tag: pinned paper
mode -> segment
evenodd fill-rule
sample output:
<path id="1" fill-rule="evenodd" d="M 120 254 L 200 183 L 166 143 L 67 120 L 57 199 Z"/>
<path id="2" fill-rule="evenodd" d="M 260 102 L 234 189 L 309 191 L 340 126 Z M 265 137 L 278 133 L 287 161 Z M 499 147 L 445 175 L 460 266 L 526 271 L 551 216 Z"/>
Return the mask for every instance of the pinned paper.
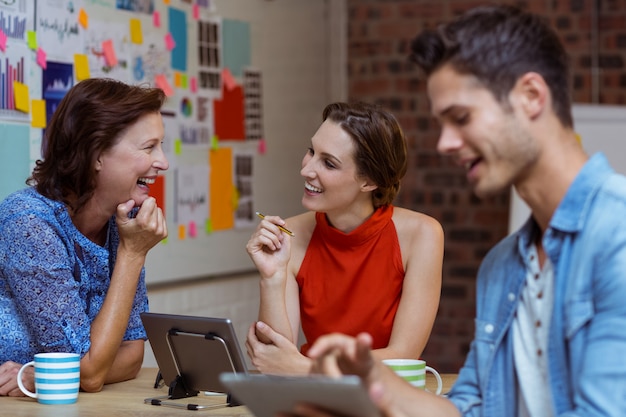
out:
<path id="1" fill-rule="evenodd" d="M 135 44 L 143 44 L 143 36 L 142 32 L 141 21 L 140 20 L 136 18 L 132 18 L 131 20 L 130 18 L 130 28 L 131 42 Z"/>
<path id="2" fill-rule="evenodd" d="M 87 29 L 88 27 L 88 15 L 83 8 L 80 8 L 78 16 L 78 20 L 81 25 L 84 29 Z"/>
<path id="3" fill-rule="evenodd" d="M 194 221 L 190 221 L 188 229 L 189 227 L 188 233 L 191 238 L 193 238 L 197 237 L 197 230 L 196 225 Z"/>
<path id="4" fill-rule="evenodd" d="M 258 153 L 262 155 L 266 153 L 266 143 L 265 139 L 261 138 L 259 141 L 258 148 Z"/>
<path id="5" fill-rule="evenodd" d="M 186 230 L 184 225 L 179 225 L 178 228 L 178 236 L 179 240 L 184 240 L 186 237 Z"/>
<path id="6" fill-rule="evenodd" d="M 155 10 L 153 13 L 152 17 L 153 22 L 153 26 L 158 28 L 159 26 L 160 28 L 161 24 L 160 12 Z"/>
<path id="7" fill-rule="evenodd" d="M 46 128 L 46 104 L 45 100 L 39 99 L 35 99 L 31 101 L 32 111 L 32 115 L 31 126 L 35 128 Z"/>
<path id="8" fill-rule="evenodd" d="M 32 31 L 27 31 L 27 44 L 30 50 L 36 50 L 37 46 L 36 32 Z"/>
<path id="9" fill-rule="evenodd" d="M 45 69 L 47 68 L 47 63 L 46 54 L 45 52 L 41 47 L 37 48 L 36 57 L 37 64 L 42 68 Z"/>
<path id="10" fill-rule="evenodd" d="M 75 73 L 77 81 L 80 81 L 91 78 L 90 73 L 89 64 L 87 55 L 83 54 L 74 54 L 74 63 Z"/>
<path id="11" fill-rule="evenodd" d="M 192 93 L 196 93 L 198 89 L 197 84 L 197 78 L 194 76 L 193 75 L 190 79 L 190 90 Z"/>
<path id="12" fill-rule="evenodd" d="M 171 51 L 176 45 L 176 44 L 170 31 L 164 37 L 166 49 L 169 51 Z"/>
<path id="13" fill-rule="evenodd" d="M 111 67 L 117 65 L 117 59 L 115 51 L 112 40 L 108 39 L 110 40 L 103 41 L 102 44 L 102 48 L 107 65 Z"/>
<path id="14" fill-rule="evenodd" d="M 234 89 L 237 85 L 237 84 L 232 74 L 229 69 L 226 66 L 222 71 L 222 80 L 225 86 L 228 90 L 230 90 Z"/>
<path id="15" fill-rule="evenodd" d="M 4 53 L 6 50 L 7 37 L 6 35 L 2 29 L 0 29 L 0 51 L 1 49 Z"/>
<path id="16" fill-rule="evenodd" d="M 14 96 L 15 102 L 15 107 L 16 109 L 25 113 L 29 113 L 29 101 L 30 103 L 29 95 L 29 91 L 28 87 L 24 84 L 17 81 L 13 81 Z"/>
<path id="17" fill-rule="evenodd" d="M 172 87 L 165 76 L 161 74 L 160 74 L 155 77 L 155 82 L 157 87 L 161 88 L 163 90 L 167 97 L 169 97 L 173 96 L 174 92 Z"/>

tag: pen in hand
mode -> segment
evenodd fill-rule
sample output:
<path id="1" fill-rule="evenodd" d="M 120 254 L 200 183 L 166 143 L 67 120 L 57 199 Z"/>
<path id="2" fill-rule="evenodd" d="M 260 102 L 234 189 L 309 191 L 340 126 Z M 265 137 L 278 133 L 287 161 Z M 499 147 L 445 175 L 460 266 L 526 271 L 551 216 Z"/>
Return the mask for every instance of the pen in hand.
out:
<path id="1" fill-rule="evenodd" d="M 291 231 L 284 227 L 279 225 L 276 226 L 280 227 L 278 228 L 289 235 L 293 237 L 295 237 L 295 235 Z M 256 214 L 259 218 L 264 219 L 265 217 L 265 215 L 257 211 Z"/>

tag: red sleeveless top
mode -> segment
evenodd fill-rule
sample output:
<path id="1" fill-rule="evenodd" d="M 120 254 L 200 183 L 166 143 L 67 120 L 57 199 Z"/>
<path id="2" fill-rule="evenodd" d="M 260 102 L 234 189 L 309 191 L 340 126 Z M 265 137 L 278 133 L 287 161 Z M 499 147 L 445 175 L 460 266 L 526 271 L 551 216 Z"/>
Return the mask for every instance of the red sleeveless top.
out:
<path id="1" fill-rule="evenodd" d="M 303 355 L 319 336 L 333 332 L 339 332 L 354 336 L 363 331 L 368 332 L 373 336 L 373 349 L 383 348 L 388 345 L 396 312 L 400 301 L 404 276 L 404 269 L 396 229 L 392 220 L 393 206 L 389 205 L 376 210 L 368 220 L 350 233 L 346 234 L 332 227 L 328 222 L 325 213 L 316 213 L 316 225 L 296 279 L 300 292 L 300 307 L 302 330 L 308 342 L 301 347 Z"/>

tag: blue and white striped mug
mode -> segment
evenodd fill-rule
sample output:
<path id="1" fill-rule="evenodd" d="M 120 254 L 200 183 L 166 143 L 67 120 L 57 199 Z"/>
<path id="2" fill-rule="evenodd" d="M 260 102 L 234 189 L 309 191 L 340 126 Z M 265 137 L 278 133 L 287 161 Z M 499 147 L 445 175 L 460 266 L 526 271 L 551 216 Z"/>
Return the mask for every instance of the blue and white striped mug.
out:
<path id="1" fill-rule="evenodd" d="M 36 399 L 40 404 L 71 404 L 77 402 L 80 385 L 80 355 L 75 353 L 60 353 L 41 353 L 35 354 L 34 360 L 22 366 L 18 373 L 17 378 L 18 385 L 20 389 L 24 394 Z M 25 388 L 22 381 L 22 374 L 28 366 L 34 366 L 34 374 L 35 392 L 34 393 Z"/>

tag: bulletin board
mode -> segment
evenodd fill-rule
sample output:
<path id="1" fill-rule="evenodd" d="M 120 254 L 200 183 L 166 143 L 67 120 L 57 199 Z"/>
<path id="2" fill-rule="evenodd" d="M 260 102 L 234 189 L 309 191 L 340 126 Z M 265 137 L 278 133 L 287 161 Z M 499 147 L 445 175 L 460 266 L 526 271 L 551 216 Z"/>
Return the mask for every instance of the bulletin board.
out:
<path id="1" fill-rule="evenodd" d="M 255 211 L 287 217 L 301 212 L 303 181 L 299 173 L 301 160 L 321 119 L 321 112 L 327 103 L 345 99 L 345 0 L 11 0 L 0 5 L 0 199 L 23 186 L 40 154 L 42 133 L 58 102 L 74 84 L 85 78 L 111 77 L 133 84 L 149 84 L 163 89 L 169 98 L 162 112 L 166 134 L 163 144 L 170 166 L 150 189 L 166 214 L 169 236 L 150 251 L 146 264 L 146 281 L 151 284 L 244 272 L 254 269 L 244 247 L 258 221 Z"/>

